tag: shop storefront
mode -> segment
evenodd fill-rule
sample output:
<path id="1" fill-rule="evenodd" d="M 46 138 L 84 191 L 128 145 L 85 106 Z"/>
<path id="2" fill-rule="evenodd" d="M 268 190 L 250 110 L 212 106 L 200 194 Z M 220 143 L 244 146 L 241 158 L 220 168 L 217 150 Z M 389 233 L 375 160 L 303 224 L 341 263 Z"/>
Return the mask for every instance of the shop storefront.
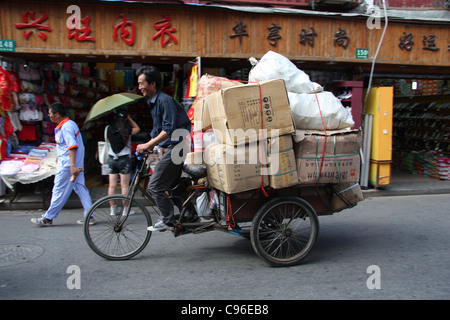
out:
<path id="1" fill-rule="evenodd" d="M 71 116 L 83 130 L 89 154 L 95 155 L 97 141 L 102 139 L 105 120 L 100 119 L 92 125 L 83 127 L 85 117 L 94 103 L 101 98 L 116 92 L 136 92 L 137 86 L 134 71 L 142 64 L 156 64 L 164 74 L 164 89 L 183 103 L 187 111 L 196 97 L 188 88 L 193 76 L 197 79 L 204 73 L 246 81 L 251 67 L 248 58 L 260 59 L 269 49 L 286 56 L 327 90 L 343 97 L 343 103 L 352 108 L 358 124 L 363 125 L 364 104 L 364 89 L 372 79 L 371 86 L 391 86 L 395 87 L 394 141 L 394 166 L 404 167 L 404 152 L 438 151 L 449 157 L 448 139 L 449 103 L 448 76 L 450 68 L 449 49 L 450 30 L 448 21 L 389 21 L 388 33 L 383 33 L 384 19 L 363 14 L 333 14 L 309 11 L 197 5 L 108 2 L 101 1 L 75 4 L 57 1 L 3 1 L 0 7 L 0 57 L 4 70 L 17 76 L 17 100 L 2 109 L 2 121 L 9 120 L 14 127 L 7 133 L 2 133 L 3 144 L 18 145 L 27 143 L 52 142 L 52 125 L 46 116 L 46 107 L 53 101 L 62 101 L 70 108 Z M 143 132 L 150 132 L 151 120 L 142 105 L 136 105 L 134 110 Z M 406 129 L 413 120 L 421 117 L 423 111 L 427 120 L 425 129 L 415 131 L 412 138 Z M 99 164 L 93 155 L 85 160 L 87 173 L 98 174 Z M 421 104 L 429 106 L 412 110 L 419 94 Z M 439 138 L 432 128 L 440 128 Z M 199 73 L 193 75 L 192 70 L 195 65 Z M 372 63 L 377 53 L 375 68 Z M 408 116 L 402 110 L 409 110 Z"/>

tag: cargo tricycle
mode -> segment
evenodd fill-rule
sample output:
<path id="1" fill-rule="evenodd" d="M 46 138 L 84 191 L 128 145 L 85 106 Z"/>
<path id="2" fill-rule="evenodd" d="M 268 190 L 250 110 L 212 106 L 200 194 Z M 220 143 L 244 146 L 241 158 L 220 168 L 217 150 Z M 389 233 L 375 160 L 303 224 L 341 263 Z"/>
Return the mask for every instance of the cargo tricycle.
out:
<path id="1" fill-rule="evenodd" d="M 196 234 L 215 230 L 234 234 L 250 239 L 253 249 L 260 258 L 271 266 L 291 266 L 303 262 L 315 245 L 319 231 L 318 214 L 332 214 L 334 211 L 330 204 L 332 197 L 341 196 L 331 184 L 298 185 L 281 189 L 262 188 L 236 194 L 228 194 L 208 185 L 205 178 L 207 174 L 205 166 L 183 167 L 184 174 L 176 186 L 167 191 L 176 206 L 176 223 L 173 232 L 175 237 L 186 234 Z M 146 190 L 146 184 L 152 172 L 152 163 L 149 159 L 150 152 L 145 152 L 138 163 L 127 195 L 112 195 L 103 197 L 92 205 L 85 220 L 84 229 L 85 238 L 90 248 L 101 257 L 111 260 L 123 260 L 132 258 L 141 252 L 151 239 L 152 233 L 146 229 L 152 225 L 152 216 L 159 215 L 158 209 L 150 194 Z M 200 221 L 192 222 L 185 219 L 186 205 L 193 202 L 200 196 L 207 199 L 208 213 L 202 212 Z M 179 188 L 186 188 L 189 192 L 189 197 L 185 200 L 177 196 Z M 111 216 L 110 205 L 113 201 L 120 210 Z M 139 190 L 144 197 L 138 200 L 135 196 Z M 352 206 L 343 196 L 341 200 L 348 207 Z M 95 217 L 95 224 L 89 224 L 90 217 Z"/>

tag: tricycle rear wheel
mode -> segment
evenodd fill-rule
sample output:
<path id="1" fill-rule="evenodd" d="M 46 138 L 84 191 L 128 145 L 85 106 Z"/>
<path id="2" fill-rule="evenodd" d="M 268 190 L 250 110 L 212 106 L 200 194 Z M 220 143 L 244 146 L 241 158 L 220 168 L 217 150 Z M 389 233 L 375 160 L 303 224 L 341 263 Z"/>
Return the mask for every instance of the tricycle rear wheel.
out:
<path id="1" fill-rule="evenodd" d="M 264 204 L 255 214 L 251 228 L 250 237 L 253 248 L 259 257 L 271 266 L 283 267 L 295 265 L 301 262 L 307 257 L 314 245 L 317 239 L 319 230 L 319 223 L 317 215 L 314 209 L 303 199 L 296 197 L 287 196 L 273 199 Z"/>

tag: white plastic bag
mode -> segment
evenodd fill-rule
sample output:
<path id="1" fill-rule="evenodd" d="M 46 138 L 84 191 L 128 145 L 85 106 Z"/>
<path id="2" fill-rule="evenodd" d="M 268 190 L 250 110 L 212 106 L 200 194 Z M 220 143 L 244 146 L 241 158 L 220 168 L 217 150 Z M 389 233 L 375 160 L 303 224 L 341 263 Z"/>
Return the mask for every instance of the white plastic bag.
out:
<path id="1" fill-rule="evenodd" d="M 249 82 L 257 82 L 275 79 L 283 79 L 285 82 L 286 88 L 288 92 L 303 93 L 313 93 L 314 91 L 319 92 L 323 91 L 323 88 L 318 84 L 314 82 L 311 82 L 309 77 L 306 73 L 299 69 L 287 58 L 279 54 L 269 50 L 258 63 L 255 58 L 250 58 L 250 62 L 255 65 L 251 70 L 249 74 Z"/>
<path id="2" fill-rule="evenodd" d="M 288 94 L 292 116 L 297 129 L 324 130 L 324 125 L 327 130 L 343 129 L 345 128 L 352 127 L 354 123 L 351 113 L 342 105 L 341 101 L 330 92 L 325 91 L 323 92 L 317 93 L 317 98 L 315 93 L 309 94 L 303 93 L 303 94 L 288 92 Z"/>
<path id="3" fill-rule="evenodd" d="M 207 192 L 202 192 L 202 194 L 201 195 L 197 197 L 196 202 L 198 215 L 201 216 L 209 216 L 211 213 L 208 195 Z"/>

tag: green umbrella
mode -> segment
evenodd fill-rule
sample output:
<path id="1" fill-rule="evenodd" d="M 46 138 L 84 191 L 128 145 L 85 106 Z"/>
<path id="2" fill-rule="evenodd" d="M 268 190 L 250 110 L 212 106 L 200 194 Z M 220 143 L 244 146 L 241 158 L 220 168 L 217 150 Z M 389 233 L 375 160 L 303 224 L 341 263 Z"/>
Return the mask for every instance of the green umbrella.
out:
<path id="1" fill-rule="evenodd" d="M 123 107 L 138 101 L 144 98 L 143 96 L 131 93 L 117 93 L 102 99 L 95 103 L 91 109 L 85 120 L 85 123 L 93 120 L 98 118 L 107 113 L 119 107 Z"/>

